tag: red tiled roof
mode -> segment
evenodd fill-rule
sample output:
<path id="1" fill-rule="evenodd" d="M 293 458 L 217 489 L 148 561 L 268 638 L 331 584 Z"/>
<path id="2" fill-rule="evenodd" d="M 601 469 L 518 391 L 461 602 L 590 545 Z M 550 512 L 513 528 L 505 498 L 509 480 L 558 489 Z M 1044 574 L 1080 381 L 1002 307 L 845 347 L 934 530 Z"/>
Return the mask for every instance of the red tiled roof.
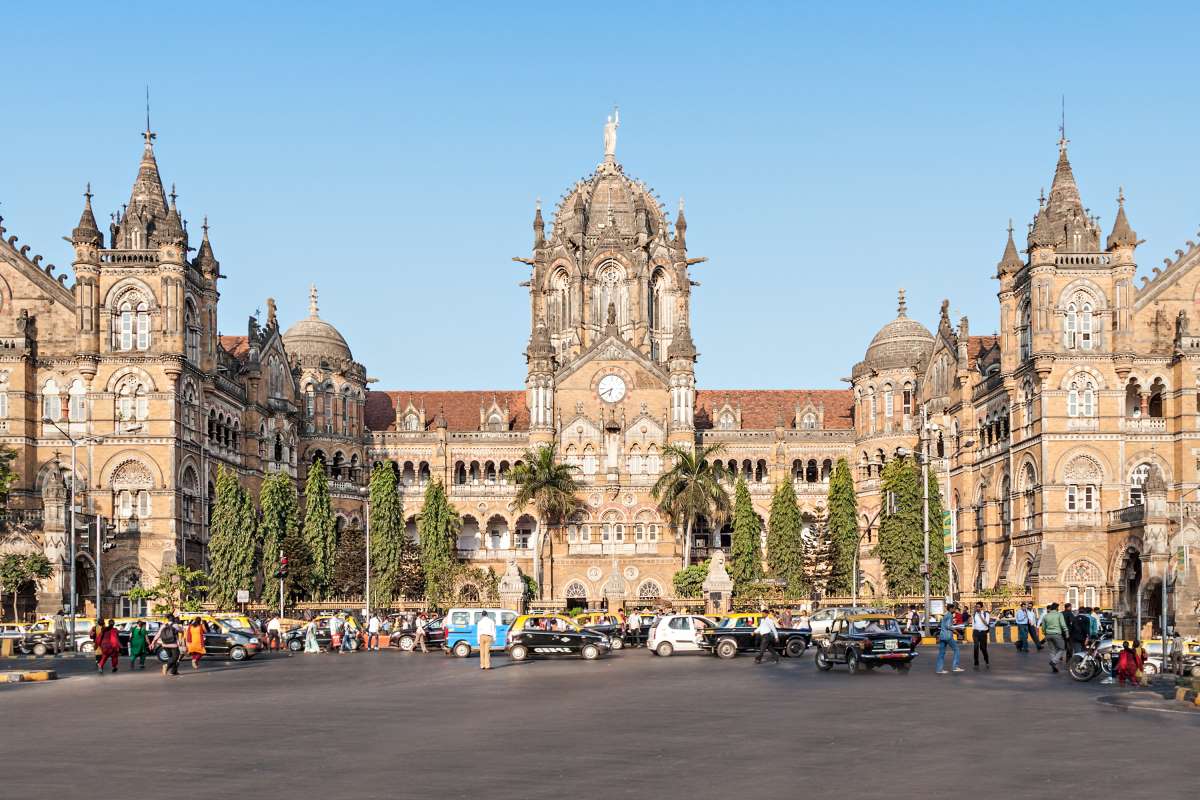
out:
<path id="1" fill-rule="evenodd" d="M 434 430 L 436 417 L 440 410 L 446 417 L 449 431 L 478 431 L 480 426 L 480 407 L 490 408 L 494 399 L 501 409 L 508 407 L 513 430 L 527 430 L 530 425 L 524 390 L 417 391 L 371 390 L 367 396 L 365 411 L 366 426 L 373 431 L 395 430 L 395 417 L 397 410 L 404 411 L 410 401 L 417 410 L 424 408 L 427 429 Z"/>
<path id="2" fill-rule="evenodd" d="M 247 336 L 227 336 L 223 335 L 219 337 L 220 345 L 227 353 L 239 361 L 244 361 L 249 352 L 249 342 Z"/>
<path id="3" fill-rule="evenodd" d="M 992 348 L 996 346 L 998 339 L 998 335 L 988 335 L 986 336 L 970 336 L 968 343 L 968 367 L 974 366 L 980 357 L 988 353 Z"/>
<path id="4" fill-rule="evenodd" d="M 696 428 L 712 428 L 712 412 L 724 406 L 726 402 L 736 408 L 740 404 L 743 429 L 773 429 L 781 415 L 787 427 L 792 427 L 797 405 L 802 408 L 811 402 L 815 406 L 824 406 L 824 429 L 850 429 L 853 425 L 853 392 L 849 389 L 834 390 L 705 390 L 697 392 L 696 407 Z"/>

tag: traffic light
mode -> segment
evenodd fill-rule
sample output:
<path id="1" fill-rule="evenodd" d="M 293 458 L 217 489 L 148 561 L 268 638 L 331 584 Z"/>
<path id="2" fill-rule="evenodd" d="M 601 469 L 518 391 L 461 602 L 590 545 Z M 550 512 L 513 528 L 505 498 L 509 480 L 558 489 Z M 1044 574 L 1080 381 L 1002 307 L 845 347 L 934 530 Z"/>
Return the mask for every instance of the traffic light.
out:
<path id="1" fill-rule="evenodd" d="M 106 552 L 116 547 L 116 527 L 112 523 L 103 525 L 103 531 L 104 535 L 102 545 L 102 550 Z"/>
<path id="2" fill-rule="evenodd" d="M 287 577 L 288 567 L 288 560 L 286 556 L 280 556 L 279 565 L 275 577 L 281 580 Z"/>

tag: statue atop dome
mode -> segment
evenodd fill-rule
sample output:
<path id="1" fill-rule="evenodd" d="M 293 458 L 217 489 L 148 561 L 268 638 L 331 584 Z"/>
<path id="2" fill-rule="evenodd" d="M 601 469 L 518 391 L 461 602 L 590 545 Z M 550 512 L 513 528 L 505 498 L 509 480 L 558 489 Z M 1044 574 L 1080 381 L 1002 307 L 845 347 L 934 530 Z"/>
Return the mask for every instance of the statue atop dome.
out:
<path id="1" fill-rule="evenodd" d="M 604 128 L 604 137 L 605 157 L 606 161 L 615 160 L 615 152 L 617 140 L 617 130 L 619 126 L 619 110 L 615 105 L 613 114 L 608 116 Z"/>

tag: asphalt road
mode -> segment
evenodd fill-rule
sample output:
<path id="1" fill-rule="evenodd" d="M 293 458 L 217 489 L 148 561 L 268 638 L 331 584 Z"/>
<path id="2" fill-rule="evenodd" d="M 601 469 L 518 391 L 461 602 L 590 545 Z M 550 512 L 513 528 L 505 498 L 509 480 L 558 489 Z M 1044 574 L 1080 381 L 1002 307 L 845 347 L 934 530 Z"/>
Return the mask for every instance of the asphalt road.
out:
<path id="1" fill-rule="evenodd" d="M 937 676 L 925 651 L 907 676 L 887 670 L 851 676 L 841 669 L 819 674 L 810 658 L 758 666 L 747 656 L 726 662 L 692 654 L 660 659 L 643 650 L 621 652 L 595 663 L 573 660 L 513 663 L 498 657 L 492 672 L 480 672 L 477 660 L 394 652 L 259 658 L 241 665 L 207 661 L 197 673 L 183 665 L 179 679 L 162 678 L 157 669 L 100 676 L 87 673 L 88 662 L 62 660 L 59 682 L 0 687 L 0 796 L 88 797 L 165 791 L 174 797 L 460 798 L 660 797 L 696 800 L 734 796 L 944 798 L 1195 797 L 1200 714 L 1131 709 L 1110 704 L 1149 694 L 1051 675 L 1040 655 L 1022 656 L 997 645 L 992 671 Z"/>

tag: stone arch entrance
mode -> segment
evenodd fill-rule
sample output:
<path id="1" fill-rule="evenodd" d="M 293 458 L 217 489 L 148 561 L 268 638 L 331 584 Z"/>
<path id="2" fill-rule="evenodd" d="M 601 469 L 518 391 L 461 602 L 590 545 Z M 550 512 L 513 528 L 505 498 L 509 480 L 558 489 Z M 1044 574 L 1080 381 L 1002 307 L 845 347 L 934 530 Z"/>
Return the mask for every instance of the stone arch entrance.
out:
<path id="1" fill-rule="evenodd" d="M 566 610 L 569 612 L 574 609 L 586 609 L 588 605 L 587 596 L 587 588 L 581 581 L 573 580 L 567 584 L 565 590 Z"/>

